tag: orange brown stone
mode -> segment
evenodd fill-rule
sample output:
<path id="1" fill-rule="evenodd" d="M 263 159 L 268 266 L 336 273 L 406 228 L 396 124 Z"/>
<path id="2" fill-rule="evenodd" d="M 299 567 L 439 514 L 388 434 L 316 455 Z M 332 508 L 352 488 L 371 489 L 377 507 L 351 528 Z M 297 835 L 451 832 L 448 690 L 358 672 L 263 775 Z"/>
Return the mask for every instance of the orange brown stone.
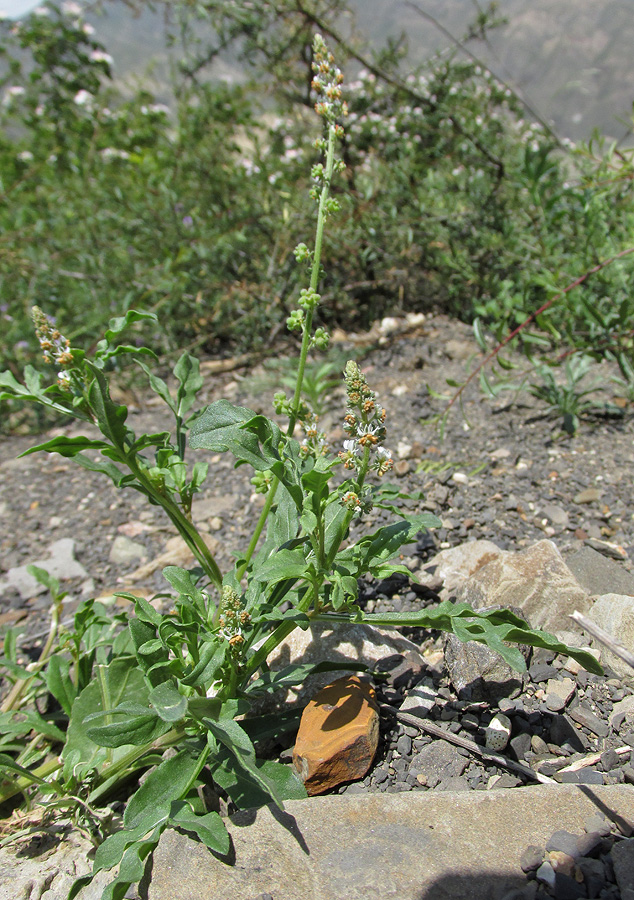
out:
<path id="1" fill-rule="evenodd" d="M 379 737 L 379 716 L 373 687 L 354 674 L 340 679 L 320 690 L 305 708 L 301 720 L 293 755 L 293 763 L 309 795 L 321 794 L 343 783 L 363 778 L 369 769 L 377 749 Z"/>

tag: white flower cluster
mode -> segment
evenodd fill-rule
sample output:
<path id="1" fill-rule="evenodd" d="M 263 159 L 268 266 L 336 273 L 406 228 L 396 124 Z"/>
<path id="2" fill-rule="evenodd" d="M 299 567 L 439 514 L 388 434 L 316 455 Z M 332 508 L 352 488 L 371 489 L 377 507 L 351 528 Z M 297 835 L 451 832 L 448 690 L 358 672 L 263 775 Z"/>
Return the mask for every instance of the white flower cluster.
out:
<path id="1" fill-rule="evenodd" d="M 343 428 L 350 437 L 343 442 L 344 450 L 338 454 L 346 469 L 359 471 L 371 459 L 370 467 L 380 476 L 390 470 L 393 464 L 390 451 L 381 446 L 386 436 L 385 422 L 386 412 L 377 402 L 377 394 L 370 389 L 364 376 L 355 362 L 349 361 L 346 366 L 344 374 L 347 396 L 347 413 L 344 419 Z"/>

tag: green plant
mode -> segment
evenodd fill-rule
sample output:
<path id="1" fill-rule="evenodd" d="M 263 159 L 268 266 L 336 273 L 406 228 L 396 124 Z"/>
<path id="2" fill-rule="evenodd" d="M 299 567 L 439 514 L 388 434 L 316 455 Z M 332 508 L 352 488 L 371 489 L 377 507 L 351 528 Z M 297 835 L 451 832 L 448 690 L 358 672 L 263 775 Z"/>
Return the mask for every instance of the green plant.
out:
<path id="1" fill-rule="evenodd" d="M 174 367 L 176 394 L 146 364 L 155 356 L 148 348 L 118 341 L 134 325 L 157 325 L 156 315 L 131 310 L 114 320 L 90 354 L 74 346 L 37 306 L 33 312 L 37 336 L 46 361 L 58 369 L 57 383 L 48 384 L 34 368 L 26 367 L 23 384 L 11 371 L 0 375 L 0 398 L 27 401 L 97 427 L 101 437 L 58 436 L 26 451 L 58 453 L 161 506 L 192 551 L 198 565 L 190 570 L 169 566 L 164 571 L 174 609 L 163 613 L 145 600 L 128 594 L 136 612 L 125 623 L 92 601 L 81 606 L 70 630 L 59 629 L 57 611 L 43 657 L 31 668 L 19 665 L 11 633 L 5 639 L 3 663 L 13 683 L 5 726 L 0 769 L 15 779 L 0 786 L 0 802 L 22 793 L 28 804 L 37 801 L 44 816 L 62 808 L 97 842 L 93 873 L 119 867 L 103 899 L 122 898 L 130 885 L 140 880 L 164 829 L 172 826 L 195 836 L 218 854 L 227 855 L 230 840 L 219 815 L 205 805 L 205 790 L 222 789 L 236 805 L 245 807 L 305 796 L 303 787 L 291 770 L 277 762 L 257 759 L 255 746 L 260 738 L 292 727 L 297 715 L 247 716 L 257 697 L 303 681 L 312 671 L 360 667 L 350 664 L 293 665 L 272 673 L 266 659 L 294 629 L 318 621 L 435 628 L 490 645 L 517 669 L 526 667 L 516 642 L 567 652 L 594 673 L 601 670 L 590 653 L 567 647 L 550 634 L 531 629 L 510 610 L 475 611 L 465 604 L 443 603 L 415 614 L 365 614 L 357 604 L 359 578 L 368 573 L 380 578 L 410 570 L 394 560 L 402 546 L 439 521 L 430 514 L 404 515 L 397 503 L 406 497 L 393 485 L 371 482 L 391 470 L 385 413 L 356 363 L 348 360 L 344 373 L 347 406 L 342 425 L 348 436 L 337 456 L 329 451 L 303 396 L 309 352 L 329 344 L 324 326 L 316 325 L 325 225 L 341 205 L 331 192 L 332 178 L 345 167 L 335 153 L 345 109 L 341 96 L 342 76 L 319 34 L 313 43 L 313 87 L 326 132 L 316 143 L 323 161 L 313 164 L 311 198 L 318 204 L 314 247 L 301 243 L 294 252 L 306 280 L 286 325 L 301 338 L 293 395 L 275 394 L 274 409 L 285 425 L 223 400 L 193 413 L 202 380 L 197 360 L 185 351 Z M 249 544 L 230 570 L 223 573 L 191 518 L 192 498 L 207 476 L 207 462 L 189 463 L 188 449 L 229 453 L 254 470 L 254 485 L 267 496 Z M 122 356 L 133 357 L 173 416 L 173 431 L 136 435 L 127 423 L 127 409 L 110 396 L 109 374 Z M 351 537 L 351 526 L 374 506 L 393 512 L 397 520 L 369 534 Z M 107 800 L 124 790 L 128 798 L 120 828 L 110 822 Z M 59 705 L 53 715 L 34 717 L 30 706 L 43 695 Z M 55 610 L 59 608 L 59 587 L 50 580 Z M 299 422 L 306 435 L 301 442 L 292 437 Z M 76 881 L 70 900 L 92 876 Z M 151 768 L 139 787 L 137 775 Z"/>
<path id="2" fill-rule="evenodd" d="M 565 383 L 559 382 L 553 369 L 545 364 L 537 365 L 535 372 L 542 380 L 543 384 L 531 384 L 529 390 L 531 394 L 541 400 L 550 408 L 551 412 L 561 416 L 563 430 L 571 436 L 577 431 L 580 417 L 592 410 L 596 410 L 600 404 L 591 396 L 606 388 L 595 380 L 591 385 L 582 388 L 581 382 L 585 380 L 593 362 L 588 356 L 576 355 L 567 358 L 564 367 Z"/>

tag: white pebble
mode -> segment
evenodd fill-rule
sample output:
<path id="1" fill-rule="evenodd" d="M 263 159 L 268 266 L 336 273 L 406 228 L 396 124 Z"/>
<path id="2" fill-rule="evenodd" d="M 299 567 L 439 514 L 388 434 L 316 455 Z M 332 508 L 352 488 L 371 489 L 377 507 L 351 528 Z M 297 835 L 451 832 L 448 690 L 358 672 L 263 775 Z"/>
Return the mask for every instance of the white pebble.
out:
<path id="1" fill-rule="evenodd" d="M 508 717 L 503 714 L 499 713 L 492 719 L 485 732 L 485 741 L 487 749 L 494 751 L 501 751 L 507 746 L 511 732 L 511 723 Z"/>

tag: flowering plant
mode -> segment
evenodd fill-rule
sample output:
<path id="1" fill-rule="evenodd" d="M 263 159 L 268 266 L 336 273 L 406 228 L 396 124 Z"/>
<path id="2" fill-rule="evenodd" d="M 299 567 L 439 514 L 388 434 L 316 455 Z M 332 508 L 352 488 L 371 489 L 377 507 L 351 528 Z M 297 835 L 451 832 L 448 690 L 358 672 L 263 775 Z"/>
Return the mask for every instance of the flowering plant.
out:
<path id="1" fill-rule="evenodd" d="M 301 395 L 309 351 L 327 346 L 328 334 L 313 322 L 320 302 L 321 249 L 325 223 L 339 208 L 330 190 L 333 176 L 344 167 L 335 154 L 345 114 L 341 74 L 320 35 L 314 39 L 313 86 L 325 133 L 315 144 L 323 159 L 313 167 L 312 197 L 318 205 L 315 243 L 296 247 L 297 262 L 308 266 L 308 282 L 286 324 L 302 335 L 294 392 L 275 394 L 274 407 L 286 426 L 222 399 L 192 414 L 202 381 L 198 361 L 185 352 L 175 366 L 176 394 L 146 364 L 153 351 L 118 342 L 125 328 L 156 317 L 133 310 L 113 321 L 91 357 L 71 344 L 41 309 L 33 312 L 43 356 L 58 369 L 57 382 L 46 386 L 34 369 L 26 369 L 23 384 L 7 371 L 0 376 L 0 398 L 20 398 L 97 426 L 102 437 L 58 436 L 27 451 L 55 452 L 110 477 L 117 486 L 138 491 L 165 511 L 195 556 L 196 568 L 167 567 L 163 573 L 172 590 L 173 609 L 163 614 L 144 599 L 128 594 L 136 613 L 123 624 L 92 600 L 79 607 L 72 630 L 60 629 L 57 616 L 41 659 L 26 675 L 18 666 L 14 644 L 5 642 L 6 669 L 15 683 L 3 707 L 0 724 L 11 737 L 0 757 L 0 770 L 20 777 L 0 789 L 0 801 L 18 793 L 39 796 L 43 816 L 62 807 L 97 843 L 93 872 L 119 867 L 103 899 L 122 898 L 130 884 L 139 881 L 164 829 L 169 826 L 191 833 L 220 855 L 229 853 L 229 838 L 218 812 L 206 808 L 203 787 L 222 791 L 237 805 L 254 806 L 306 795 L 295 773 L 280 763 L 256 758 L 255 742 L 297 724 L 296 712 L 271 718 L 247 715 L 254 698 L 303 681 L 311 672 L 364 666 L 349 664 L 292 665 L 273 673 L 266 663 L 272 652 L 296 627 L 307 628 L 313 622 L 371 622 L 377 625 L 431 627 L 491 645 L 518 669 L 525 665 L 521 653 L 511 643 L 530 644 L 568 653 L 595 672 L 598 664 L 590 654 L 566 647 L 551 635 L 532 630 L 510 611 L 474 611 L 465 604 L 446 603 L 414 614 L 365 614 L 358 604 L 358 580 L 367 573 L 379 578 L 408 569 L 393 560 L 401 547 L 439 521 L 430 514 L 403 515 L 395 503 L 404 496 L 394 486 L 370 482 L 391 470 L 386 413 L 356 362 L 348 362 L 344 372 L 347 406 L 343 427 L 347 436 L 338 454 L 330 453 L 316 417 Z M 191 517 L 192 498 L 207 477 L 206 462 L 187 463 L 185 449 L 227 452 L 254 470 L 254 484 L 267 497 L 249 544 L 230 571 L 223 573 Z M 120 354 L 132 354 L 175 419 L 173 432 L 137 435 L 126 423 L 127 408 L 111 398 L 107 371 Z M 39 728 L 49 740 L 17 749 L 6 717 L 42 695 L 53 696 L 65 714 L 62 726 L 31 715 L 24 729 Z M 126 805 L 122 828 L 114 831 L 104 805 L 112 791 L 131 775 L 153 767 Z M 375 505 L 393 511 L 397 521 L 352 540 L 351 525 Z M 40 571 L 54 598 L 59 608 L 59 585 Z M 63 743 L 62 755 L 49 756 L 50 746 Z M 76 881 L 70 900 L 92 876 Z"/>

